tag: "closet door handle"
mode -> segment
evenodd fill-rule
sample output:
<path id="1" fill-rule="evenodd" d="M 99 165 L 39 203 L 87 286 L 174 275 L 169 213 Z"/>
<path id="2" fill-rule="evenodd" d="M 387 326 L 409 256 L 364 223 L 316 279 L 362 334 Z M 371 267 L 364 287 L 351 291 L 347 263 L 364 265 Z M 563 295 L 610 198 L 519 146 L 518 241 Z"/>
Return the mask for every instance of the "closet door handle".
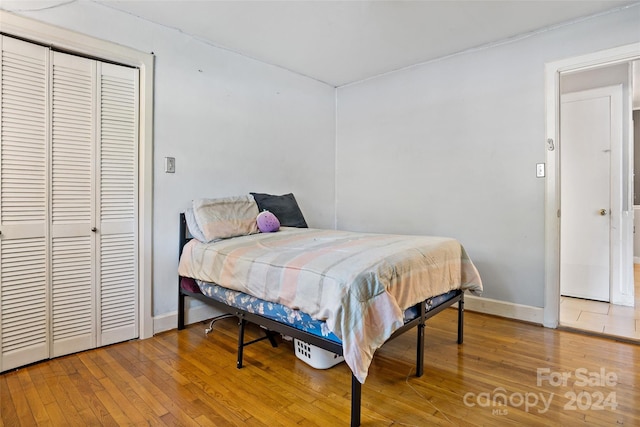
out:
<path id="1" fill-rule="evenodd" d="M 96 232 L 97 230 L 97 228 L 96 227 L 92 227 L 91 230 L 92 232 Z"/>

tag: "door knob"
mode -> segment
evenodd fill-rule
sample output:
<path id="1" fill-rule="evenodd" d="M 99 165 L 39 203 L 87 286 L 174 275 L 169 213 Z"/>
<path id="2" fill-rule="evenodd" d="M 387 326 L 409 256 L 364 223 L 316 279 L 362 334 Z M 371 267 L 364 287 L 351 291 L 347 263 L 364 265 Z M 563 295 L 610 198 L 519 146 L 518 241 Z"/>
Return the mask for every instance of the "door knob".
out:
<path id="1" fill-rule="evenodd" d="M 96 227 L 92 227 L 91 230 L 92 232 L 96 232 L 97 230 L 97 228 Z"/>
<path id="2" fill-rule="evenodd" d="M 602 209 L 599 211 L 600 215 L 604 216 L 607 215 L 607 209 Z"/>

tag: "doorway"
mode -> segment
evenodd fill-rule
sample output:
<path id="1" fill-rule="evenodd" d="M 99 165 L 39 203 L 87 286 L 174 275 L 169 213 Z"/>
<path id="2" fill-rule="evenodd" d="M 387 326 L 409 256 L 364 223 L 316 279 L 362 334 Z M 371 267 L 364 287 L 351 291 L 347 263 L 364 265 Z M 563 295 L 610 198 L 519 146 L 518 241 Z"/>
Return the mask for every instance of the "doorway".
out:
<path id="1" fill-rule="evenodd" d="M 633 228 L 633 137 L 629 130 L 631 126 L 632 62 L 640 57 L 640 43 L 546 64 L 547 133 L 547 176 L 545 192 L 546 207 L 545 212 L 546 271 L 545 292 L 544 325 L 548 327 L 564 326 L 640 340 L 640 333 L 635 332 L 636 314 L 634 309 Z M 562 283 L 569 279 L 564 275 L 570 268 L 564 264 L 572 259 L 563 248 L 575 255 L 577 250 L 570 250 L 572 244 L 580 249 L 579 239 L 568 237 L 562 228 L 562 221 L 569 222 L 566 202 L 571 200 L 572 191 L 562 185 L 568 179 L 563 173 L 568 167 L 562 163 L 561 156 L 575 155 L 563 145 L 562 137 L 569 138 L 561 132 L 563 101 L 577 101 L 568 96 L 570 92 L 583 92 L 596 87 L 611 86 L 621 82 L 607 82 L 594 86 L 594 74 L 611 75 L 614 69 L 623 70 L 627 87 L 622 96 L 623 117 L 628 117 L 622 127 L 627 138 L 622 141 L 618 161 L 611 162 L 612 181 L 619 181 L 619 188 L 609 188 L 610 206 L 592 210 L 590 220 L 607 223 L 609 253 L 601 247 L 596 252 L 596 258 L 602 261 L 608 258 L 610 262 L 597 262 L 582 253 L 575 257 L 574 264 L 583 263 L 582 282 L 600 276 L 600 280 L 608 278 L 609 293 L 594 295 L 587 293 L 572 295 Z M 601 325 L 592 327 L 581 321 L 598 319 Z M 601 152 L 608 152 L 607 156 L 616 156 L 615 147 L 605 148 Z M 627 323 L 627 327 L 614 331 L 616 323 Z M 593 274 L 593 268 L 598 265 L 602 268 L 597 274 Z M 585 82 L 591 82 L 592 87 L 578 87 Z M 579 292 L 584 291 L 584 282 L 577 286 Z M 603 204 L 608 200 L 597 202 Z M 596 179 L 607 180 L 602 177 Z"/>

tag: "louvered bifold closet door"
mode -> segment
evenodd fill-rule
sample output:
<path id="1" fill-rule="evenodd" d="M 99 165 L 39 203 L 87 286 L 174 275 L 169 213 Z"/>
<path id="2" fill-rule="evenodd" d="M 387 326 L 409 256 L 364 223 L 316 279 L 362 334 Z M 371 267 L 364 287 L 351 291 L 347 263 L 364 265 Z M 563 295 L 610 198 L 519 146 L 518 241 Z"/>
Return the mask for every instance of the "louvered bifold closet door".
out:
<path id="1" fill-rule="evenodd" d="M 98 346 L 138 337 L 138 305 L 137 214 L 138 205 L 137 180 L 138 150 L 138 70 L 112 64 L 98 63 L 99 82 L 98 86 L 100 105 L 98 157 L 100 165 L 97 194 L 99 217 L 98 235 L 99 239 L 98 256 L 99 311 Z"/>
<path id="2" fill-rule="evenodd" d="M 59 52 L 52 52 L 51 167 L 51 307 L 52 357 L 96 347 L 96 305 L 94 260 L 95 246 L 95 233 L 91 230 L 95 225 L 93 190 L 93 174 L 95 162 L 95 148 L 96 61 Z"/>
<path id="3" fill-rule="evenodd" d="M 9 369 L 47 358 L 49 354 L 48 303 L 47 187 L 48 123 L 48 99 L 49 49 L 7 37 L 0 36 L 1 53 L 0 76 L 0 104 L 1 108 L 0 137 L 0 355 L 0 372 Z"/>

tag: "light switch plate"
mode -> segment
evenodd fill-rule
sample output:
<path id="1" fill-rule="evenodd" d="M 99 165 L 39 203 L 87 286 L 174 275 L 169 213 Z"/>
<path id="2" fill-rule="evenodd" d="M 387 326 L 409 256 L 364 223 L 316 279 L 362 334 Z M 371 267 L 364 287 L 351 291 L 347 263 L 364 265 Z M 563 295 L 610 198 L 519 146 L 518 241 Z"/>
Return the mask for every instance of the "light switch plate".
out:
<path id="1" fill-rule="evenodd" d="M 541 178 L 541 177 L 545 177 L 545 163 L 539 163 L 537 164 L 536 165 L 536 177 Z"/>
<path id="2" fill-rule="evenodd" d="M 175 158 L 173 157 L 165 157 L 165 173 L 175 173 Z"/>

